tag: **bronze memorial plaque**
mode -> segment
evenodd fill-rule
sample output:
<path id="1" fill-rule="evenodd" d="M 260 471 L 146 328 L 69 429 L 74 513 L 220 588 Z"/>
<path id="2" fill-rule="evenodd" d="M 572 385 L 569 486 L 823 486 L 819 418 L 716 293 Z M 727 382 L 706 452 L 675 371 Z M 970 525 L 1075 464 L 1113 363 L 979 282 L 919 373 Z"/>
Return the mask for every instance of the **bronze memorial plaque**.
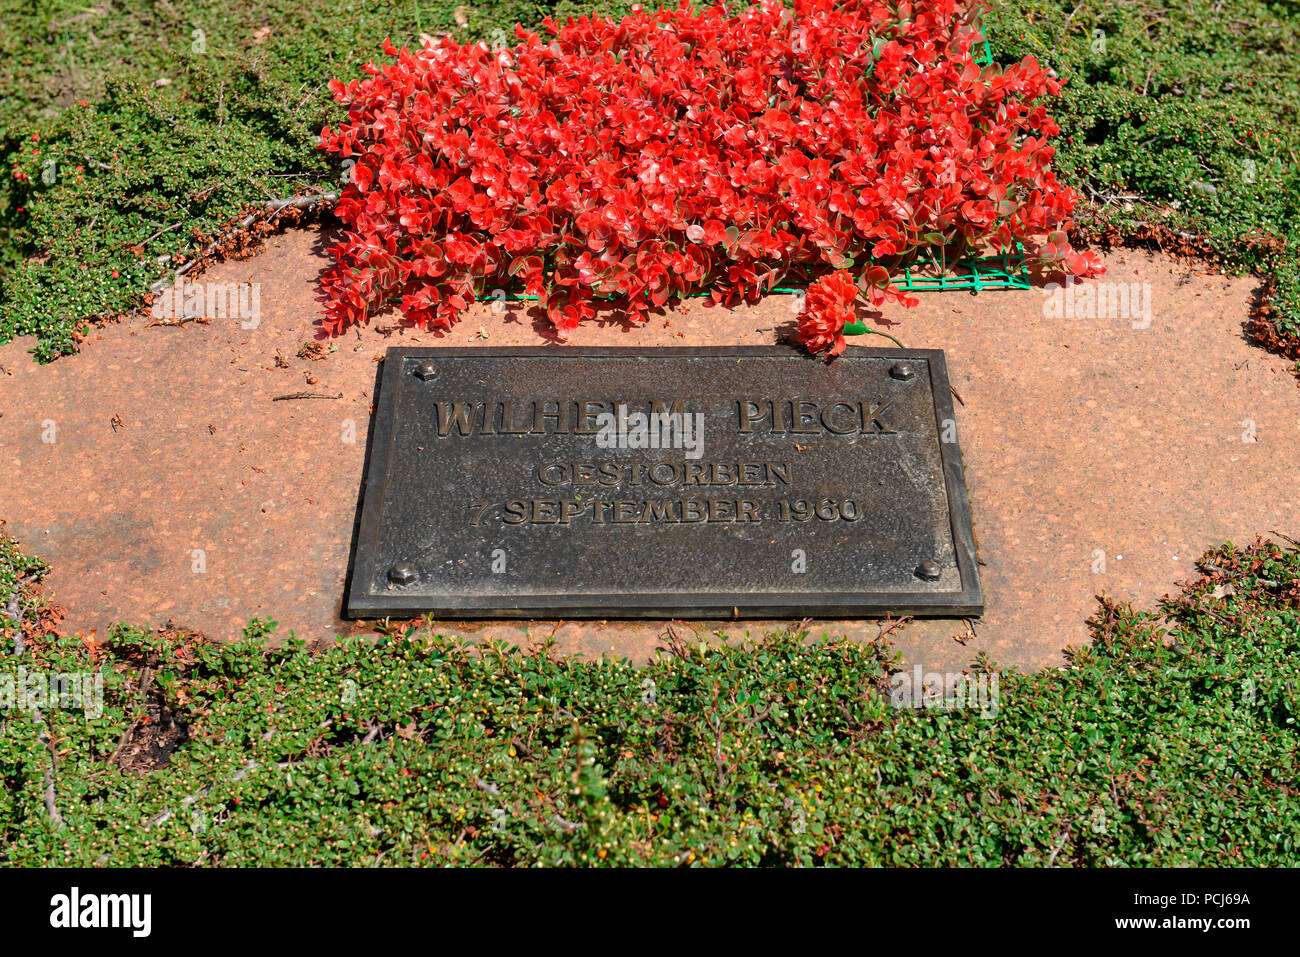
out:
<path id="1" fill-rule="evenodd" d="M 937 350 L 884 350 L 853 347 L 831 363 L 780 347 L 644 348 L 392 348 L 387 353 L 374 425 L 348 601 L 349 616 L 682 618 L 878 616 L 884 614 L 979 615 L 983 604 L 944 356 Z"/>

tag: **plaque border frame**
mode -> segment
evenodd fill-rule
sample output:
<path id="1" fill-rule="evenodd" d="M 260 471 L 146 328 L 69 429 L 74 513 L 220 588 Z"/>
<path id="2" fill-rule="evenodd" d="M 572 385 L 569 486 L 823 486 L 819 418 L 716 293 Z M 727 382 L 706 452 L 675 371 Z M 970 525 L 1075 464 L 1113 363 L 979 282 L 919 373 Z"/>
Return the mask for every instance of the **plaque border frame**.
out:
<path id="1" fill-rule="evenodd" d="M 814 362 L 825 361 L 781 346 L 733 346 L 700 347 L 536 346 L 463 347 L 390 347 L 386 350 L 361 493 L 361 512 L 348 579 L 344 617 L 352 619 L 435 617 L 450 620 L 491 619 L 725 619 L 879 618 L 887 614 L 932 617 L 979 617 L 985 609 L 959 441 L 939 443 L 952 538 L 962 588 L 954 591 L 806 593 L 730 593 L 669 595 L 665 592 L 626 593 L 616 595 L 426 596 L 398 586 L 376 593 L 363 586 L 374 578 L 374 562 L 393 451 L 397 400 L 403 377 L 414 363 L 428 359 L 502 357 L 543 357 L 557 361 L 606 357 L 777 357 Z M 892 349 L 848 346 L 842 358 L 879 358 L 897 361 L 922 360 L 929 371 L 935 418 L 935 437 L 941 436 L 945 421 L 956 421 L 943 349 Z"/>

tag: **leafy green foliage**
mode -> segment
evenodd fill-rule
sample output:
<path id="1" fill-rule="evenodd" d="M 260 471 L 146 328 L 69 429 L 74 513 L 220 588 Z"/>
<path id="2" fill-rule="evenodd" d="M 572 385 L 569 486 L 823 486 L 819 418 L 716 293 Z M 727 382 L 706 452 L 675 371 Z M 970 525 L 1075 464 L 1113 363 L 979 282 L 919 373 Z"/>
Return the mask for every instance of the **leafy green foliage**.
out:
<path id="1" fill-rule="evenodd" d="M 23 598 L 20 586 L 24 579 L 32 578 L 44 570 L 44 564 L 37 559 L 24 555 L 19 549 L 16 542 L 4 534 L 3 523 L 0 523 L 0 607 L 7 607 L 11 601 L 21 603 Z"/>
<path id="2" fill-rule="evenodd" d="M 102 717 L 47 707 L 44 716 L 58 757 L 56 798 L 65 826 L 57 829 L 42 803 L 49 757 L 27 715 L 10 712 L 0 735 L 0 862 L 7 864 L 216 865 L 786 865 L 1259 865 L 1293 863 L 1300 850 L 1300 796 L 1296 781 L 1300 671 L 1300 553 L 1265 543 L 1206 556 L 1208 575 L 1155 614 L 1105 604 L 1096 621 L 1096 645 L 1075 653 L 1069 669 L 1031 675 L 1001 674 L 995 709 L 918 709 L 890 704 L 890 658 L 880 648 L 780 634 L 743 647 L 679 645 L 647 667 L 527 653 L 501 646 L 473 647 L 414 628 L 313 651 L 292 640 L 270 649 L 273 624 L 254 620 L 242 642 L 224 645 L 121 627 L 98 647 L 74 638 L 34 638 L 24 662 L 29 670 L 97 669 L 105 679 Z M 151 727 L 176 746 L 142 764 L 121 759 Z M 2 563 L 25 562 L 7 544 Z"/>
<path id="3" fill-rule="evenodd" d="M 1277 284 L 1271 318 L 1284 336 L 1300 335 L 1300 129 L 1293 120 L 1300 91 L 1296 57 L 1300 47 L 1300 5 L 1289 0 L 1010 0 L 995 4 L 985 20 L 996 59 L 1009 63 L 1030 54 L 1057 70 L 1067 87 L 1053 111 L 1065 135 L 1059 139 L 1057 162 L 1062 178 L 1094 201 L 1080 221 L 1100 233 L 1131 234 L 1143 222 L 1202 236 L 1227 265 L 1273 273 Z"/>

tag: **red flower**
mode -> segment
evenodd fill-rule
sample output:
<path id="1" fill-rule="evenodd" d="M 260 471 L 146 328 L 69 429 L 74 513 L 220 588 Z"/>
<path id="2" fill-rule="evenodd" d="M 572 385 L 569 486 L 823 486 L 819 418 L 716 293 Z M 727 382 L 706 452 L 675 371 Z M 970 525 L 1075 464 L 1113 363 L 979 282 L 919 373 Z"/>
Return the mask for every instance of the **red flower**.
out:
<path id="1" fill-rule="evenodd" d="M 857 295 L 856 286 L 844 271 L 835 271 L 823 277 L 807 289 L 803 312 L 799 316 L 798 331 L 799 342 L 814 354 L 829 349 L 828 357 L 837 356 L 845 350 L 846 344 L 842 331 L 845 324 L 854 320 L 852 305 Z"/>

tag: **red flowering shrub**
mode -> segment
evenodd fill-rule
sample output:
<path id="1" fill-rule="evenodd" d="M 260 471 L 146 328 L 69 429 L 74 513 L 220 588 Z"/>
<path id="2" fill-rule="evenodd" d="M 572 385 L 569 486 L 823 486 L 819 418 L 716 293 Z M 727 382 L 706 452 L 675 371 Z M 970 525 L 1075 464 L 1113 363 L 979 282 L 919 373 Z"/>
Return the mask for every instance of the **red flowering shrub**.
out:
<path id="1" fill-rule="evenodd" d="M 336 212 L 349 227 L 323 280 L 326 330 L 336 334 L 396 300 L 407 318 L 421 327 L 448 328 L 476 294 L 503 287 L 538 295 L 561 335 L 592 315 L 595 300 L 612 300 L 640 320 L 672 298 L 703 289 L 724 305 L 753 300 L 782 281 L 810 281 L 831 270 L 843 270 L 871 303 L 909 300 L 889 279 L 902 264 L 941 250 L 948 262 L 977 249 L 1023 243 L 1035 264 L 1087 275 L 1097 267 L 1091 254 L 1072 252 L 1063 234 L 1076 198 L 1049 169 L 1056 126 L 1040 101 L 1059 84 L 1032 59 L 1004 68 L 976 65 L 972 50 L 982 39 L 972 14 L 953 0 L 796 0 L 794 10 L 766 0 L 732 15 L 720 7 L 637 12 L 619 22 L 598 18 L 547 24 L 552 40 L 516 27 L 515 47 L 460 46 L 449 38 L 418 51 L 384 49 L 395 63 L 367 66 L 367 80 L 330 83 L 336 98 L 350 106 L 347 123 L 322 133 L 322 147 L 355 162 Z M 842 316 L 840 279 L 823 288 L 823 326 Z M 805 341 L 843 347 L 828 327 Z"/>

